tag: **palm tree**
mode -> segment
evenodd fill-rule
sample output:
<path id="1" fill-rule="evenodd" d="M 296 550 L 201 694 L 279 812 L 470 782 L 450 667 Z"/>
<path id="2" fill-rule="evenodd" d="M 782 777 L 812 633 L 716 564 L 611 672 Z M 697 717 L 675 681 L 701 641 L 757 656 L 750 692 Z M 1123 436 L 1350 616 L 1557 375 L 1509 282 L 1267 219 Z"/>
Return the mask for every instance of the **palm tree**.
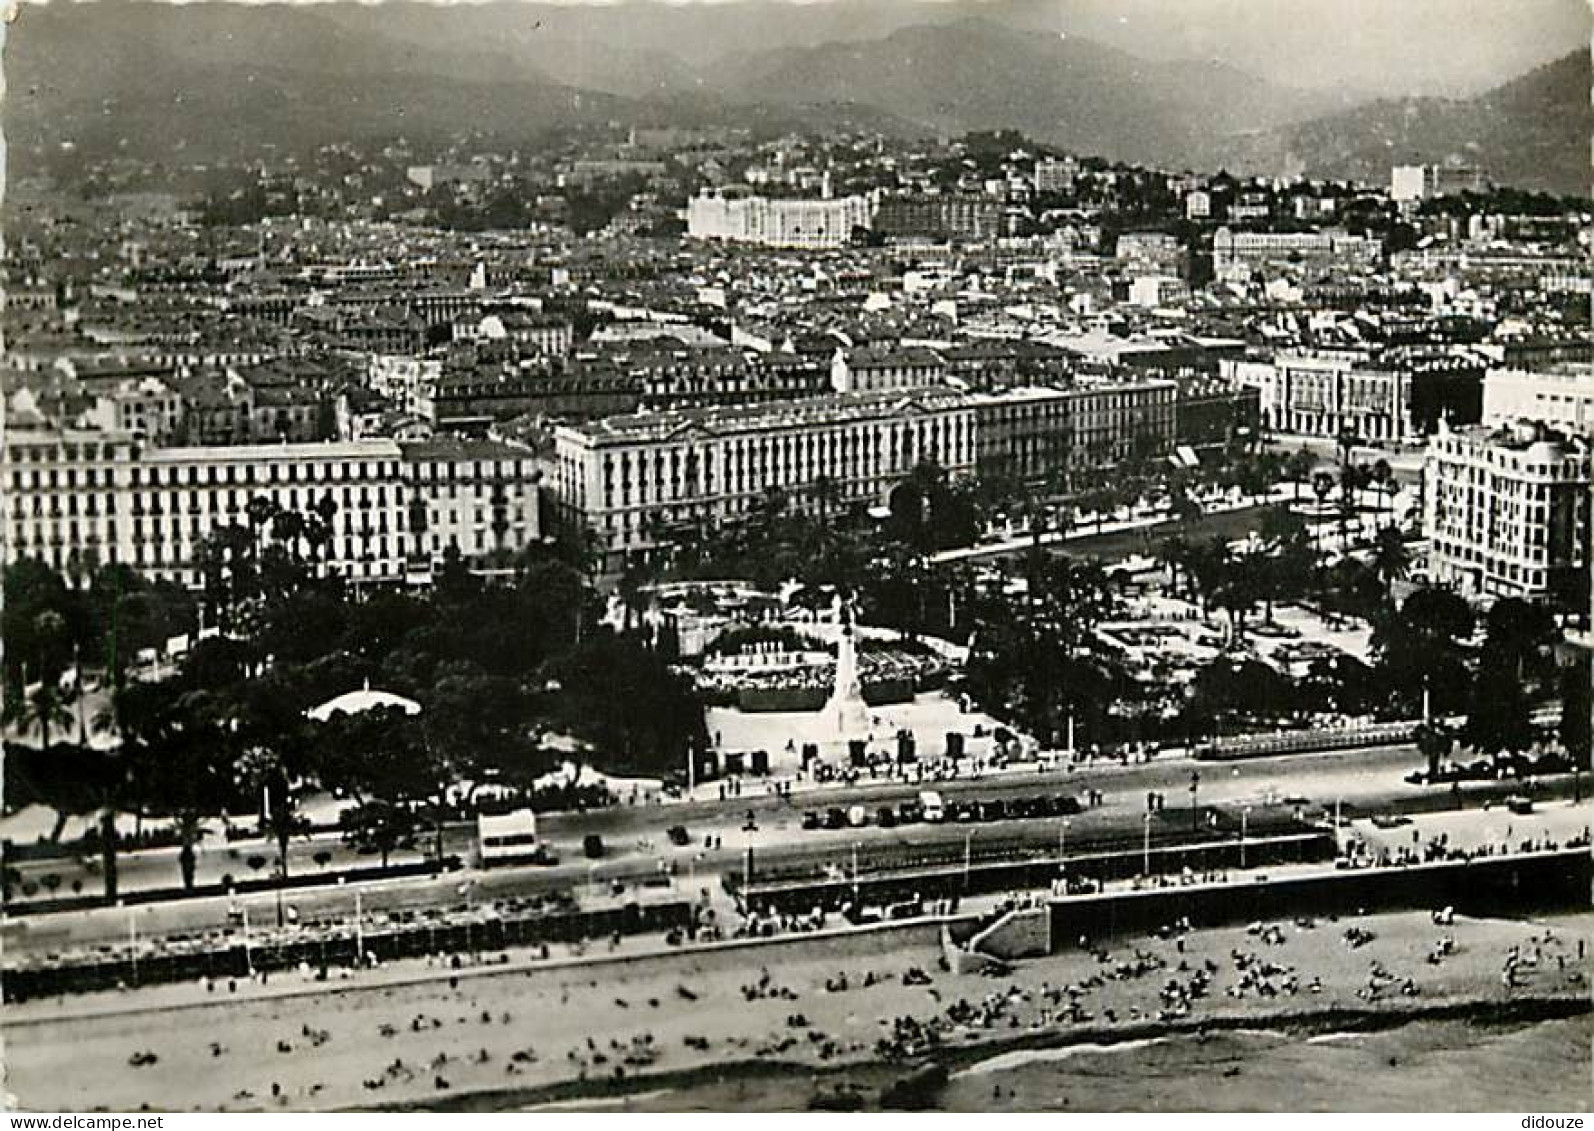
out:
<path id="1" fill-rule="evenodd" d="M 1410 552 L 1399 532 L 1394 527 L 1386 526 L 1379 529 L 1375 538 L 1372 565 L 1373 570 L 1383 583 L 1387 600 L 1391 599 L 1393 583 L 1407 576 L 1411 562 Z"/>
<path id="2" fill-rule="evenodd" d="M 828 529 L 831 508 L 839 501 L 839 486 L 829 474 L 819 474 L 812 482 L 809 490 L 814 501 L 817 505 L 819 522 L 822 528 Z"/>
<path id="3" fill-rule="evenodd" d="M 1382 513 L 1386 508 L 1386 504 L 1392 505 L 1390 498 L 1396 486 L 1392 468 L 1388 461 L 1380 457 L 1370 468 L 1370 476 L 1371 484 L 1376 486 L 1379 503 L 1378 508 Z"/>
<path id="4" fill-rule="evenodd" d="M 649 580 L 649 572 L 638 555 L 630 555 L 617 583 L 617 593 L 622 603 L 624 632 L 630 633 L 635 626 L 637 617 L 645 606 L 644 590 Z"/>
<path id="5" fill-rule="evenodd" d="M 1319 471 L 1313 474 L 1312 481 L 1313 491 L 1318 503 L 1319 512 L 1333 490 L 1335 485 L 1335 480 L 1331 473 L 1324 471 Z M 1321 523 L 1317 521 L 1314 525 L 1314 539 L 1317 543 L 1318 552 L 1321 553 Z"/>
<path id="6" fill-rule="evenodd" d="M 299 512 L 286 510 L 276 515 L 272 523 L 272 536 L 279 545 L 284 548 L 291 559 L 296 563 L 302 560 L 301 539 L 306 530 L 306 520 Z"/>
<path id="7" fill-rule="evenodd" d="M 1299 501 L 1300 489 L 1301 484 L 1311 479 L 1317 464 L 1316 456 L 1303 446 L 1284 459 L 1284 472 L 1293 483 L 1294 501 Z"/>
<path id="8" fill-rule="evenodd" d="M 1192 550 L 1189 540 L 1181 532 L 1170 535 L 1159 544 L 1158 555 L 1170 570 L 1170 586 L 1176 596 L 1180 589 L 1180 573 L 1188 564 Z"/>
<path id="9" fill-rule="evenodd" d="M 278 504 L 268 496 L 256 495 L 251 497 L 246 505 L 246 512 L 252 536 L 253 546 L 258 556 L 264 527 L 275 519 L 280 510 Z"/>
<path id="10" fill-rule="evenodd" d="M 63 731 L 70 727 L 74 717 L 69 707 L 70 698 L 63 692 L 56 681 L 45 679 L 23 697 L 8 697 L 5 706 L 5 721 L 16 726 L 21 733 L 36 729 L 41 737 L 40 749 L 49 750 L 52 730 Z"/>

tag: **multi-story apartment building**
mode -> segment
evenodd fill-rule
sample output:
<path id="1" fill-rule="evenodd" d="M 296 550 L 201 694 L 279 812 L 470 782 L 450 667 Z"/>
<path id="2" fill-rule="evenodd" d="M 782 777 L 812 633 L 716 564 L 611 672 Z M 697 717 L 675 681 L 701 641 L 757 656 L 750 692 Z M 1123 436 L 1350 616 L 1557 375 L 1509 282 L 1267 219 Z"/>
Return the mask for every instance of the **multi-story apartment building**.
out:
<path id="1" fill-rule="evenodd" d="M 1424 532 L 1429 541 L 1428 573 L 1432 581 L 1453 586 L 1468 597 L 1547 599 L 1588 592 L 1590 513 L 1590 441 L 1585 437 L 1571 437 L 1529 420 L 1496 427 L 1482 425 L 1453 430 L 1444 425 L 1430 442 L 1425 457 Z"/>
<path id="2" fill-rule="evenodd" d="M 688 234 L 691 238 L 760 244 L 765 246 L 801 249 L 826 249 L 844 246 L 852 240 L 855 229 L 869 229 L 873 222 L 875 203 L 867 196 L 821 199 L 779 199 L 753 196 L 737 197 L 707 195 L 691 198 L 687 210 Z"/>
<path id="3" fill-rule="evenodd" d="M 373 354 L 368 357 L 367 370 L 367 382 L 373 391 L 387 398 L 403 411 L 424 416 L 423 406 L 431 403 L 438 380 L 442 377 L 443 364 L 440 358 L 419 358 L 406 355 Z"/>
<path id="4" fill-rule="evenodd" d="M 573 326 L 568 319 L 527 310 L 510 308 L 489 311 L 479 316 L 465 315 L 455 320 L 452 329 L 454 341 L 466 340 L 511 341 L 527 355 L 559 357 L 569 353 L 574 341 Z"/>
<path id="5" fill-rule="evenodd" d="M 1378 238 L 1352 235 L 1341 229 L 1326 229 L 1309 232 L 1276 232 L 1238 231 L 1223 226 L 1213 236 L 1213 270 L 1219 280 L 1248 279 L 1254 274 L 1288 270 L 1321 271 L 1331 269 L 1362 269 L 1374 267 L 1382 255 L 1382 244 Z"/>
<path id="6" fill-rule="evenodd" d="M 1219 377 L 1208 375 L 1191 375 L 1178 378 L 1178 393 L 1176 405 L 1176 444 L 1196 449 L 1220 447 L 1236 440 L 1254 439 L 1259 434 L 1261 419 L 1259 391 L 1254 387 L 1233 385 Z"/>
<path id="7" fill-rule="evenodd" d="M 1365 440 L 1395 440 L 1415 438 L 1431 433 L 1442 419 L 1455 424 L 1476 423 L 1480 417 L 1484 366 L 1480 359 L 1462 354 L 1397 354 L 1377 358 L 1364 350 L 1278 355 L 1270 361 L 1223 359 L 1219 372 L 1234 385 L 1257 388 L 1263 424 L 1277 432 L 1335 438 L 1349 434 Z"/>
<path id="8" fill-rule="evenodd" d="M 744 521 L 770 489 L 788 492 L 795 507 L 818 507 L 816 484 L 828 483 L 835 497 L 822 505 L 877 504 L 922 460 L 932 459 L 954 477 L 972 473 L 975 461 L 975 411 L 967 397 L 948 391 L 917 391 L 831 396 L 752 406 L 649 413 L 558 427 L 555 431 L 555 469 L 549 486 L 560 522 L 589 529 L 609 571 L 617 570 L 628 555 L 649 552 L 669 542 L 671 527 Z"/>
<path id="9" fill-rule="evenodd" d="M 425 581 L 451 544 L 468 560 L 499 550 L 515 551 L 539 537 L 538 473 L 529 450 L 462 442 L 404 445 L 389 441 L 204 447 L 150 447 L 131 435 L 48 426 L 8 428 L 0 451 L 0 528 L 6 562 L 34 556 L 80 580 L 102 564 L 121 562 L 149 576 L 196 587 L 202 584 L 199 550 L 216 531 L 228 525 L 249 526 L 249 502 L 265 498 L 284 511 L 330 517 L 331 530 L 322 561 L 353 581 Z M 268 541 L 277 533 L 268 528 L 259 532 Z"/>
<path id="10" fill-rule="evenodd" d="M 1004 204 L 996 198 L 966 194 L 915 194 L 890 196 L 882 199 L 874 217 L 873 230 L 887 237 L 908 237 L 967 240 L 993 239 L 1003 234 Z"/>
<path id="11" fill-rule="evenodd" d="M 484 184 L 492 178 L 492 169 L 485 164 L 472 163 L 468 164 L 453 163 L 409 166 L 406 170 L 406 179 L 424 190 L 428 190 L 448 184 Z"/>
<path id="12" fill-rule="evenodd" d="M 1043 158 L 1036 161 L 1033 176 L 1035 189 L 1038 193 L 1055 194 L 1072 192 L 1079 168 L 1077 159 L 1070 157 L 1059 158 Z"/>
<path id="13" fill-rule="evenodd" d="M 442 373 L 428 396 L 419 398 L 415 411 L 437 428 L 476 434 L 484 433 L 495 423 L 527 414 L 547 416 L 597 416 L 634 411 L 641 403 L 640 390 L 629 376 L 611 367 L 569 368 L 487 366 Z"/>
<path id="14" fill-rule="evenodd" d="M 921 347 L 883 348 L 859 347 L 849 350 L 838 350 L 834 356 L 831 369 L 831 386 L 837 393 L 870 392 L 922 388 L 945 383 L 947 376 L 947 364 L 934 350 Z"/>
<path id="15" fill-rule="evenodd" d="M 645 407 L 660 409 L 767 402 L 817 395 L 830 391 L 829 372 L 816 360 L 789 353 L 683 347 L 675 348 L 642 348 L 608 362 L 635 384 Z"/>
<path id="16" fill-rule="evenodd" d="M 1491 368 L 1483 381 L 1482 423 L 1495 425 L 1518 419 L 1529 419 L 1574 433 L 1594 436 L 1594 365 L 1570 363 L 1553 367 L 1530 370 L 1522 369 Z"/>
<path id="17" fill-rule="evenodd" d="M 166 439 L 176 432 L 183 421 L 184 409 L 182 397 L 168 382 L 156 377 L 121 382 L 114 388 L 96 393 L 92 407 L 84 414 L 84 422 L 100 430 L 131 433 L 157 441 Z"/>
<path id="18" fill-rule="evenodd" d="M 1404 165 L 1391 167 L 1390 198 L 1397 203 L 1409 203 L 1469 191 L 1484 191 L 1488 185 L 1488 178 L 1480 169 L 1464 164 L 1449 163 L 1437 165 Z"/>
<path id="19" fill-rule="evenodd" d="M 1112 466 L 1129 459 L 1162 455 L 1172 450 L 1176 437 L 1178 386 L 1172 379 L 1157 378 L 1127 381 L 1105 380 L 1071 388 L 1072 403 L 1068 467 L 1070 474 Z"/>
<path id="20" fill-rule="evenodd" d="M 1126 232 L 1118 237 L 1115 246 L 1115 257 L 1124 268 L 1132 273 L 1164 274 L 1179 278 L 1187 277 L 1189 269 L 1188 253 L 1182 241 L 1173 234 L 1154 232 Z"/>
<path id="21" fill-rule="evenodd" d="M 1074 389 L 1028 386 L 972 395 L 976 428 L 976 468 L 979 479 L 1018 483 L 1037 483 L 1067 468 L 1072 447 L 1074 419 Z"/>

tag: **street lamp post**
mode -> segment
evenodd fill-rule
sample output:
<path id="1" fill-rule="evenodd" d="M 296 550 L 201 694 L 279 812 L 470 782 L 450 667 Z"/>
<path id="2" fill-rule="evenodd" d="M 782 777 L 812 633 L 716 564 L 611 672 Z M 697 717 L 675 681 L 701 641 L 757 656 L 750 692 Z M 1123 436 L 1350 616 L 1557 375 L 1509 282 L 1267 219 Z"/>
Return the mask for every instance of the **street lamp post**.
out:
<path id="1" fill-rule="evenodd" d="M 965 832 L 965 845 L 963 871 L 963 885 L 966 892 L 969 885 L 971 868 L 971 861 L 972 829 Z"/>
<path id="2" fill-rule="evenodd" d="M 1239 848 L 1239 864 L 1242 871 L 1246 866 L 1246 845 L 1248 816 L 1250 811 L 1250 806 L 1244 806 L 1241 812 L 1241 828 Z"/>
<path id="3" fill-rule="evenodd" d="M 253 968 L 250 935 L 249 913 L 247 903 L 243 903 L 241 907 L 242 915 L 242 927 L 244 954 L 246 962 L 246 974 L 252 978 L 254 972 Z"/>
<path id="4" fill-rule="evenodd" d="M 1142 876 L 1149 878 L 1150 872 L 1150 854 L 1152 814 L 1149 810 L 1143 816 L 1144 827 L 1143 850 L 1143 861 Z"/>
<path id="5" fill-rule="evenodd" d="M 1200 776 L 1198 771 L 1191 771 L 1189 791 L 1191 795 L 1191 823 L 1192 833 L 1197 833 L 1199 829 L 1198 816 L 1199 812 L 1198 799 L 1198 790 L 1200 782 Z"/>

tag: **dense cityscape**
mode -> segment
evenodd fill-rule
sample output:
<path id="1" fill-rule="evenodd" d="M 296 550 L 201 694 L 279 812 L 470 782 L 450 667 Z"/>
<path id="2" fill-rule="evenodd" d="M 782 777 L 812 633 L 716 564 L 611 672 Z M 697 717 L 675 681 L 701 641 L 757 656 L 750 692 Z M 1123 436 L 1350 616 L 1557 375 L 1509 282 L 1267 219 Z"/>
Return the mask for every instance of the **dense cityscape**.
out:
<path id="1" fill-rule="evenodd" d="M 1474 151 L 1392 162 L 1377 179 L 1162 168 L 1074 151 L 1004 127 L 930 136 L 872 124 L 856 108 L 824 126 L 583 121 L 515 146 L 466 128 L 437 144 L 392 128 L 333 143 L 148 159 L 90 144 L 14 150 L 6 189 L 0 475 L 3 594 L 5 1033 L 8 1105 L 41 1110 L 517 1110 L 552 1101 L 672 1110 L 1059 1110 L 1067 1086 L 1082 1110 L 1223 1110 L 1191 1081 L 1137 1093 L 984 1061 L 1012 1048 L 1218 1033 L 1246 1108 L 1339 1107 L 1329 1075 L 1299 1094 L 1263 1079 L 1285 1045 L 1246 1045 L 1279 1012 L 1358 1017 L 1337 1073 L 1365 1072 L 1370 1104 L 1412 1110 L 1587 1108 L 1591 538 L 1594 527 L 1593 215 L 1586 196 L 1516 186 Z M 1461 1061 L 1475 1093 L 1399 1079 L 1408 1025 L 1458 1025 L 1473 1007 L 1547 1043 L 1536 1074 Z"/>

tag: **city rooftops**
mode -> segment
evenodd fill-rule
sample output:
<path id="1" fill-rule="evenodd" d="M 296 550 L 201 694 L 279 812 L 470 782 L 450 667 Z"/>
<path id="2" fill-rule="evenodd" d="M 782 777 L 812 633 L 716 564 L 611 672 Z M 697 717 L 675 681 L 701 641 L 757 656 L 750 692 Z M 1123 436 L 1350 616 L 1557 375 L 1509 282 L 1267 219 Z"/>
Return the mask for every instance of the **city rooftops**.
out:
<path id="1" fill-rule="evenodd" d="M 1581 436 L 1571 435 L 1536 420 L 1520 418 L 1497 425 L 1483 424 L 1441 428 L 1440 439 L 1452 438 L 1474 445 L 1506 450 L 1527 452 L 1537 448 L 1546 458 L 1556 458 L 1571 453 L 1585 453 L 1589 442 Z"/>
<path id="2" fill-rule="evenodd" d="M 386 438 L 347 441 L 210 446 L 148 447 L 141 452 L 141 462 L 156 464 L 209 463 L 258 463 L 263 462 L 344 460 L 348 461 L 398 459 L 402 453 L 397 443 Z"/>
<path id="3" fill-rule="evenodd" d="M 612 417 L 590 422 L 559 426 L 558 434 L 594 445 L 657 442 L 666 441 L 685 431 L 698 431 L 720 436 L 764 431 L 780 428 L 817 427 L 873 417 L 890 417 L 913 411 L 931 412 L 973 407 L 968 396 L 949 387 L 842 394 L 750 405 L 680 409 Z"/>
<path id="4" fill-rule="evenodd" d="M 528 449 L 499 441 L 469 439 L 445 436 L 438 436 L 425 441 L 401 442 L 399 446 L 404 460 L 411 462 L 442 462 L 531 459 L 534 453 Z"/>

